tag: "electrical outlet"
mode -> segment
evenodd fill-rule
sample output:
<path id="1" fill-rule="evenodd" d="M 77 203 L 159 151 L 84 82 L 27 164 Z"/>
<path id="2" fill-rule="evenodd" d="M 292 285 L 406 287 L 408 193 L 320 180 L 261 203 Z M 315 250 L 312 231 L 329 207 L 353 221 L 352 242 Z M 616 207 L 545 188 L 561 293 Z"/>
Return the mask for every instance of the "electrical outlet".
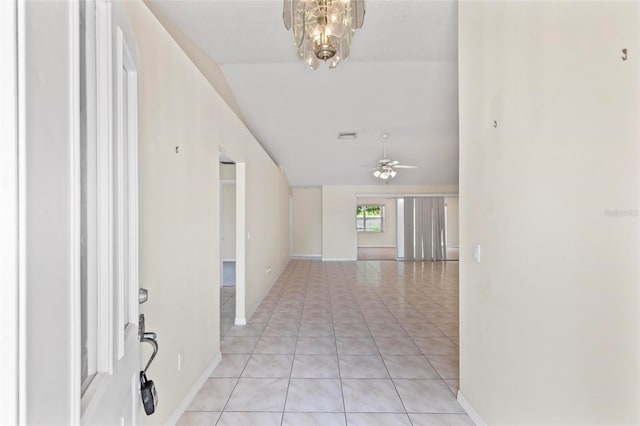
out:
<path id="1" fill-rule="evenodd" d="M 473 257 L 476 263 L 480 263 L 481 261 L 481 246 L 479 243 L 475 243 L 474 245 L 473 243 Z"/>
<path id="2" fill-rule="evenodd" d="M 183 357 L 181 352 L 180 351 L 177 355 L 177 371 L 181 371 L 183 362 Z"/>

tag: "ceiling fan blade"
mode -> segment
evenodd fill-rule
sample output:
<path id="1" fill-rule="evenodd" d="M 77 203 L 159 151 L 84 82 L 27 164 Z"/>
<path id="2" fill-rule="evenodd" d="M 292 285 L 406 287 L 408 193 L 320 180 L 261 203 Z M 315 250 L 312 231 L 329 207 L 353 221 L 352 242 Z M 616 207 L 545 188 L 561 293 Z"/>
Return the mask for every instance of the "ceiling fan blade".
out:
<path id="1" fill-rule="evenodd" d="M 419 167 L 417 166 L 407 165 L 403 165 L 399 164 L 392 167 L 395 167 L 393 168 L 406 169 L 415 169 Z"/>

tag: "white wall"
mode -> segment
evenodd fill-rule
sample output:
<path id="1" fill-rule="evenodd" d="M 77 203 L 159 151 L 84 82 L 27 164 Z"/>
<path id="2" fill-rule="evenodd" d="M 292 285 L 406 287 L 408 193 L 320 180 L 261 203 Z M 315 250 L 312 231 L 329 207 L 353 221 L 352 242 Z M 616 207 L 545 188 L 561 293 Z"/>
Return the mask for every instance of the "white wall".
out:
<path id="1" fill-rule="evenodd" d="M 290 259 L 289 246 L 289 200 L 290 190 L 284 172 L 274 164 L 262 148 L 257 143 L 247 144 L 246 219 L 246 231 L 252 237 L 246 241 L 246 260 L 247 264 L 246 285 L 246 314 L 248 319 L 258 306 Z M 255 140 L 247 130 L 246 136 L 251 140 Z"/>
<path id="2" fill-rule="evenodd" d="M 133 26 L 140 57 L 140 226 L 140 261 L 141 285 L 149 290 L 149 301 L 140 307 L 146 317 L 147 329 L 158 332 L 160 350 L 149 371 L 159 391 L 160 403 L 153 417 L 145 417 L 145 422 L 152 424 L 164 423 L 203 371 L 209 366 L 219 351 L 219 267 L 219 248 L 218 213 L 219 181 L 218 143 L 215 112 L 217 99 L 209 84 L 189 62 L 155 18 L 141 2 L 127 2 L 126 6 Z M 178 352 L 184 358 L 182 370 L 177 370 Z M 177 144 L 180 153 L 174 152 Z"/>
<path id="3" fill-rule="evenodd" d="M 397 232 L 396 209 L 396 198 L 357 198 L 356 203 L 363 204 L 384 205 L 383 228 L 383 232 L 357 232 L 357 247 L 395 247 L 397 242 L 396 238 Z M 355 204 L 353 214 L 355 217 Z"/>
<path id="4" fill-rule="evenodd" d="M 451 197 L 445 198 L 445 203 L 447 207 L 447 227 L 446 231 L 447 235 L 447 247 L 459 247 L 459 199 Z"/>
<path id="5" fill-rule="evenodd" d="M 324 260 L 357 260 L 357 235 L 355 221 L 355 212 L 357 195 L 402 194 L 458 194 L 458 185 L 408 186 L 390 185 L 345 186 L 322 186 L 322 220 L 323 224 L 322 237 L 322 255 Z"/>
<path id="6" fill-rule="evenodd" d="M 219 153 L 221 149 L 236 161 L 247 163 L 247 228 L 253 235 L 246 248 L 247 267 L 246 274 L 247 313 L 251 314 L 288 260 L 288 226 L 281 226 L 288 223 L 288 186 L 284 174 L 271 160 L 235 115 L 144 4 L 140 2 L 125 2 L 139 48 L 140 63 L 141 261 L 141 282 L 149 291 L 149 302 L 141 306 L 147 318 L 147 328 L 159 333 L 160 351 L 149 372 L 159 390 L 161 401 L 155 414 L 145 420 L 153 425 L 166 422 L 219 352 L 220 231 L 219 226 Z M 177 353 L 182 353 L 183 364 L 181 372 L 177 371 Z M 273 273 L 265 274 L 266 265 L 272 266 Z M 261 215 L 251 215 L 250 211 L 261 211 Z M 181 146 L 177 155 L 175 145 Z"/>
<path id="7" fill-rule="evenodd" d="M 320 187 L 316 188 L 299 187 L 297 188 L 292 188 L 293 198 L 293 256 L 321 256 L 322 250 L 322 190 Z"/>
<path id="8" fill-rule="evenodd" d="M 143 0 L 176 42 L 209 82 L 219 95 L 231 109 L 238 118 L 246 125 L 243 115 L 219 65 L 210 58 L 208 54 L 201 49 L 188 37 L 168 18 L 157 11 L 155 6 L 155 2 L 147 0 Z"/>
<path id="9" fill-rule="evenodd" d="M 482 2 L 460 2 L 460 164 L 461 260 L 460 391 L 488 424 L 604 424 L 640 424 L 640 218 L 638 214 L 640 195 L 640 59 L 639 2 Z M 481 264 L 472 262 L 471 244 L 481 242 Z M 629 59 L 622 62 L 622 48 L 629 50 Z"/>

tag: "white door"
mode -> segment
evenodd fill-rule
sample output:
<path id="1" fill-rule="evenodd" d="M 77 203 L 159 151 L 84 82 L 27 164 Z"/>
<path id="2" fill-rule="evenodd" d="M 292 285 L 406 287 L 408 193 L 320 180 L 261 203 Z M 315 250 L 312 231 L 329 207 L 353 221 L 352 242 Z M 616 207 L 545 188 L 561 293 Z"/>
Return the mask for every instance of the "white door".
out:
<path id="1" fill-rule="evenodd" d="M 81 204 L 82 263 L 82 333 L 82 424 L 139 424 L 141 409 L 139 374 L 141 367 L 138 321 L 138 77 L 136 61 L 132 53 L 135 45 L 122 1 L 85 0 L 80 2 L 80 114 L 81 132 L 80 167 L 82 178 Z"/>

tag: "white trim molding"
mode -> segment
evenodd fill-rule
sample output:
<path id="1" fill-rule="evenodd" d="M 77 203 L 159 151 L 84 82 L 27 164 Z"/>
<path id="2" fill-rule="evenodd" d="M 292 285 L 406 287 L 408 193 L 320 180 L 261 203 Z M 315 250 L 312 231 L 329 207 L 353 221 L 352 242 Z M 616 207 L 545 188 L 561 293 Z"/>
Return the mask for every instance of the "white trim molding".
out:
<path id="1" fill-rule="evenodd" d="M 247 243 L 246 214 L 246 163 L 237 161 L 236 166 L 236 313 L 235 324 L 240 325 L 246 324 L 246 301 L 245 288 L 246 266 L 246 247 Z"/>
<path id="2" fill-rule="evenodd" d="M 0 143 L 0 203 L 3 207 L 0 212 L 0 305 L 0 369 L 0 424 L 19 424 L 19 392 L 21 356 L 19 349 L 20 284 L 19 275 L 19 225 L 21 221 L 19 214 L 19 183 L 18 96 L 17 1 L 0 1 L 0 50 L 3 61 L 0 72 L 0 130 L 3 137 Z"/>
<path id="3" fill-rule="evenodd" d="M 198 378 L 192 387 L 187 393 L 184 398 L 167 420 L 165 424 L 168 425 L 173 425 L 177 424 L 180 418 L 189 406 L 206 381 L 214 370 L 222 360 L 222 356 L 221 352 L 218 352 L 210 364 Z"/>
<path id="4" fill-rule="evenodd" d="M 95 284 L 97 311 L 95 318 L 97 322 L 96 335 L 96 372 L 113 373 L 113 367 L 113 313 L 113 258 L 113 208 L 112 186 L 113 178 L 113 110 L 112 93 L 113 89 L 112 38 L 112 11 L 110 2 L 96 2 L 96 132 L 97 136 L 96 145 L 96 213 L 97 226 L 96 233 L 96 284 Z"/>
<path id="5" fill-rule="evenodd" d="M 18 418 L 19 424 L 26 424 L 26 415 L 28 407 L 27 398 L 27 292 L 26 281 L 27 277 L 26 248 L 26 167 L 26 91 L 26 3 L 18 1 L 17 6 L 17 16 L 16 20 L 17 32 L 17 101 L 17 133 L 18 162 L 17 166 L 18 180 L 18 280 L 18 374 Z M 11 27 L 5 30 L 12 31 Z"/>
<path id="6" fill-rule="evenodd" d="M 464 396 L 459 389 L 457 395 L 457 400 L 466 413 L 476 426 L 487 426 L 487 424 Z"/>
<path id="7" fill-rule="evenodd" d="M 70 280 L 69 293 L 69 331 L 71 338 L 69 350 L 69 369 L 71 373 L 70 385 L 69 418 L 71 424 L 79 424 L 81 417 L 81 315 L 81 259 L 82 255 L 81 240 L 81 167 L 81 148 L 80 87 L 81 83 L 80 70 L 80 9 L 78 4 L 74 2 L 69 4 L 69 59 L 69 79 L 70 97 L 69 126 L 71 138 L 69 145 L 69 162 L 71 166 L 69 171 L 70 219 L 69 276 Z"/>
<path id="8" fill-rule="evenodd" d="M 318 260 L 322 259 L 322 255 L 320 254 L 303 254 L 299 255 L 292 255 L 291 254 L 290 259 L 302 259 L 300 260 L 309 259 L 318 259 Z"/>
<path id="9" fill-rule="evenodd" d="M 396 193 L 378 194 L 370 193 L 372 194 L 362 193 L 355 193 L 356 198 L 387 198 L 385 199 L 398 198 L 413 197 L 417 198 L 424 197 L 433 197 L 456 198 L 460 197 L 458 193 Z"/>
<path id="10" fill-rule="evenodd" d="M 340 262 L 355 261 L 358 259 L 354 258 L 324 258 L 323 256 L 322 261 L 325 262 Z"/>

